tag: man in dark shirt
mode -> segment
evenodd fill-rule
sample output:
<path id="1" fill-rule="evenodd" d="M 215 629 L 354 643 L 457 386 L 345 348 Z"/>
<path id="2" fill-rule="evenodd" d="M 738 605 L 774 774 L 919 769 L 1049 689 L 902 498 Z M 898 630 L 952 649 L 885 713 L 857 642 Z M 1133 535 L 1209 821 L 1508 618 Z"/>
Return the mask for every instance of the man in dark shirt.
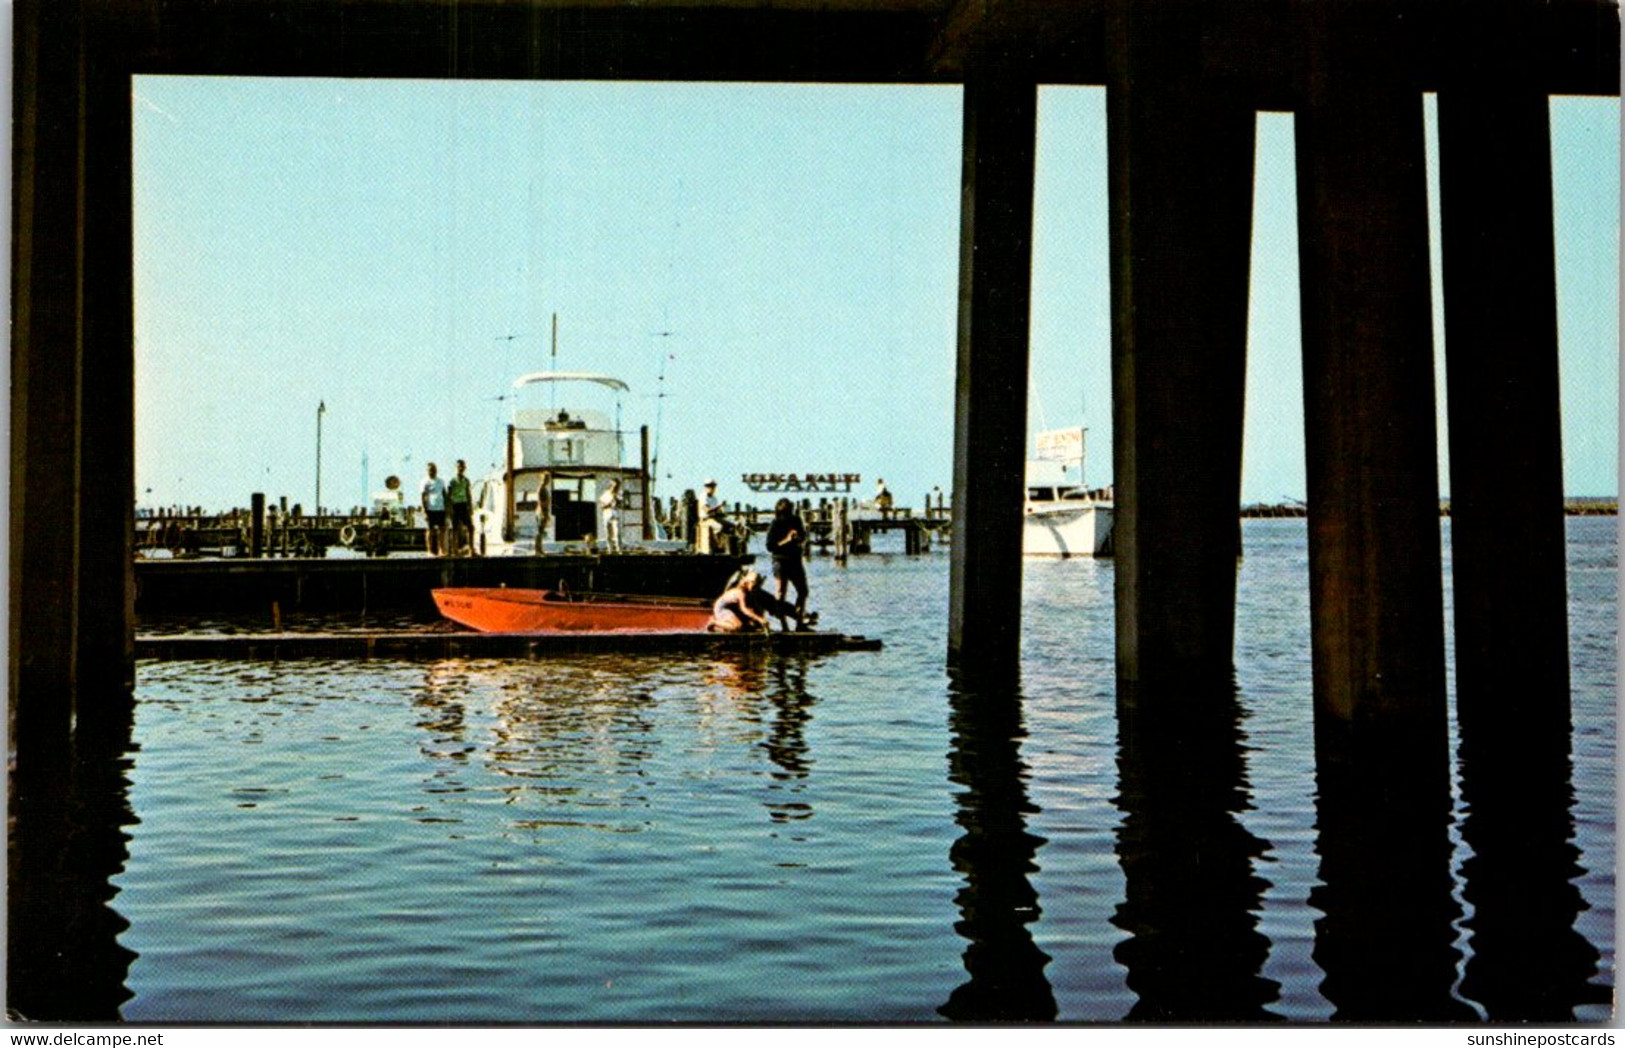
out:
<path id="1" fill-rule="evenodd" d="M 767 548 L 772 558 L 776 597 L 782 604 L 788 586 L 793 584 L 796 592 L 794 611 L 798 630 L 806 630 L 809 624 L 805 611 L 808 588 L 803 559 L 807 535 L 806 526 L 788 498 L 781 498 L 776 502 L 774 518 L 766 535 Z"/>

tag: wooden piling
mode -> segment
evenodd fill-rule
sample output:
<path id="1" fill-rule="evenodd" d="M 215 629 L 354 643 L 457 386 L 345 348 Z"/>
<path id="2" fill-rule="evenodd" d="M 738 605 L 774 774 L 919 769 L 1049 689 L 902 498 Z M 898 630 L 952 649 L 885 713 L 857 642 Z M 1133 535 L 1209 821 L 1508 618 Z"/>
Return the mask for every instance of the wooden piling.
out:
<path id="1" fill-rule="evenodd" d="M 249 526 L 250 536 L 248 555 L 253 558 L 260 558 L 264 549 L 266 499 L 264 494 L 256 492 L 251 495 L 251 505 Z"/>
<path id="2" fill-rule="evenodd" d="M 1570 725 L 1565 532 L 1549 102 L 1523 44 L 1533 27 L 1516 25 L 1508 7 L 1476 28 L 1484 37 L 1475 68 L 1438 95 L 1441 210 L 1448 393 L 1456 677 L 1462 733 L 1472 721 L 1480 739 L 1496 737 L 1510 769 L 1537 737 L 1555 752 L 1567 754 Z M 1512 498 L 1505 491 L 1509 476 L 1520 488 Z"/>
<path id="3" fill-rule="evenodd" d="M 1240 489 L 1255 112 L 1203 63 L 1202 39 L 1222 27 L 1218 11 L 1189 12 L 1176 6 L 1123 4 L 1111 20 L 1112 73 L 1107 95 L 1111 213 L 1114 475 L 1124 494 L 1117 504 L 1115 591 L 1118 676 L 1152 701 L 1174 701 L 1177 696 L 1220 693 L 1231 672 L 1234 624 L 1236 511 Z"/>
<path id="4" fill-rule="evenodd" d="M 1031 70 L 1003 64 L 991 53 L 966 72 L 963 99 L 961 209 L 954 454 L 955 517 L 949 589 L 948 659 L 952 663 L 991 676 L 1013 674 L 1019 666 L 1022 560 L 1022 496 L 1025 441 L 1011 438 L 1027 414 L 1028 345 L 1032 255 L 1032 218 L 1037 89 Z"/>
<path id="5" fill-rule="evenodd" d="M 654 523 L 652 517 L 653 507 L 651 493 L 653 479 L 650 475 L 650 440 L 649 427 L 644 425 L 640 427 L 642 478 L 640 488 L 640 514 L 642 523 L 641 536 L 646 542 L 654 538 Z"/>
<path id="6" fill-rule="evenodd" d="M 1319 57 L 1310 95 L 1296 117 L 1311 618 L 1318 760 L 1337 752 L 1355 754 L 1373 788 L 1379 788 L 1389 752 L 1427 753 L 1432 775 L 1448 775 L 1435 397 L 1422 96 L 1414 85 L 1383 71 L 1395 42 L 1349 8 L 1329 11 L 1311 53 Z"/>

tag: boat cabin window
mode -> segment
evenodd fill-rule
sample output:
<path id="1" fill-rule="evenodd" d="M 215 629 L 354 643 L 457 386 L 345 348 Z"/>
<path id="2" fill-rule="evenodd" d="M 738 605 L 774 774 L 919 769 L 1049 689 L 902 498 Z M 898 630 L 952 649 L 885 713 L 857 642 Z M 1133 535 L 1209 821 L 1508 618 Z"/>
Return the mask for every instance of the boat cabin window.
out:
<path id="1" fill-rule="evenodd" d="M 1050 501 L 1055 499 L 1055 489 L 1051 487 L 1030 487 L 1028 490 L 1028 499 L 1032 501 Z"/>

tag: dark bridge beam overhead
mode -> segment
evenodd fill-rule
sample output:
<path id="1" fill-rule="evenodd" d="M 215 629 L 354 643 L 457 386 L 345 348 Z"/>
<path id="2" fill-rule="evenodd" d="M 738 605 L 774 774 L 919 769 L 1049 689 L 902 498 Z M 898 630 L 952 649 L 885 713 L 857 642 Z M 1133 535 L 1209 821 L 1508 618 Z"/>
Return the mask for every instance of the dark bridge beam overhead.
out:
<path id="1" fill-rule="evenodd" d="M 929 79 L 921 65 L 943 4 L 938 0 L 864 0 L 823 3 L 777 0 L 762 3 L 643 0 L 636 2 L 526 2 L 522 0 L 366 0 L 347 3 L 190 0 L 131 0 L 121 8 L 148 44 L 137 60 L 146 71 L 225 75 L 707 81 L 908 82 Z"/>
<path id="2" fill-rule="evenodd" d="M 975 56 L 990 51 L 1021 55 L 1026 73 L 1037 83 L 1105 85 L 1108 76 L 1105 26 L 1110 0 L 348 0 L 83 0 L 82 8 L 119 26 L 135 71 L 219 75 L 693 80 L 791 82 L 960 83 Z M 1468 57 L 1458 34 L 1481 15 L 1477 3 L 1424 0 L 1335 0 L 1310 6 L 1287 0 L 1146 0 L 1145 6 L 1202 18 L 1201 60 L 1208 74 L 1250 86 L 1256 108 L 1292 109 L 1300 90 L 1305 16 L 1315 8 L 1332 6 L 1403 24 L 1388 61 L 1422 89 L 1433 90 L 1448 67 Z M 1618 5 L 1610 0 L 1558 0 L 1542 5 L 1526 39 L 1537 57 L 1538 79 L 1549 93 L 1616 94 L 1618 89 Z"/>
<path id="3" fill-rule="evenodd" d="M 1450 67 L 1472 59 L 1472 43 L 1462 33 L 1484 16 L 1479 1 L 1417 2 L 1413 0 L 1319 0 L 1311 5 L 1289 0 L 1172 0 L 1138 5 L 1202 22 L 1197 54 L 1206 76 L 1227 80 L 1246 91 L 1258 109 L 1293 109 L 1302 95 L 1309 18 L 1316 9 L 1337 8 L 1362 22 L 1394 24 L 1401 32 L 1390 36 L 1389 66 L 1423 90 L 1436 90 Z M 1022 54 L 1039 83 L 1105 85 L 1110 75 L 1110 49 L 1106 42 L 1107 15 L 1115 0 L 956 0 L 946 6 L 927 64 L 934 77 L 959 80 L 971 56 L 993 47 Z M 1558 0 L 1540 5 L 1523 38 L 1535 63 L 1536 79 L 1552 94 L 1618 94 L 1619 64 L 1618 4 L 1604 0 Z"/>

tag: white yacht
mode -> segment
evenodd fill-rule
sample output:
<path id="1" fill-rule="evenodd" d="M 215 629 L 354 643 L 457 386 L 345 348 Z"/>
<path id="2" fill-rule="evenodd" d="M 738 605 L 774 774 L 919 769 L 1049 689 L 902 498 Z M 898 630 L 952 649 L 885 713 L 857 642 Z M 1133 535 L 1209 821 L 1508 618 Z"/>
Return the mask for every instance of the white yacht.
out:
<path id="1" fill-rule="evenodd" d="M 1039 432 L 1035 458 L 1027 462 L 1023 538 L 1023 554 L 1032 557 L 1099 557 L 1112 555 L 1112 531 L 1114 515 L 1111 487 L 1090 490 L 1084 483 L 1084 427 Z"/>
<path id="2" fill-rule="evenodd" d="M 647 426 L 634 433 L 639 461 L 626 465 L 627 435 L 620 427 L 620 396 L 630 389 L 620 378 L 595 373 L 545 371 L 522 375 L 513 382 L 514 395 L 536 401 L 537 390 L 549 390 L 549 407 L 520 405 L 514 412 L 506 434 L 504 463 L 475 484 L 475 536 L 482 556 L 610 548 L 600 501 L 612 482 L 619 482 L 618 510 L 622 549 L 681 550 L 686 544 L 668 539 L 656 520 L 648 466 L 649 450 Z M 565 388 L 585 402 L 589 392 L 602 399 L 606 391 L 615 394 L 613 414 L 578 403 L 560 407 L 558 392 Z M 537 512 L 539 499 L 546 502 L 549 512 L 544 517 Z"/>

